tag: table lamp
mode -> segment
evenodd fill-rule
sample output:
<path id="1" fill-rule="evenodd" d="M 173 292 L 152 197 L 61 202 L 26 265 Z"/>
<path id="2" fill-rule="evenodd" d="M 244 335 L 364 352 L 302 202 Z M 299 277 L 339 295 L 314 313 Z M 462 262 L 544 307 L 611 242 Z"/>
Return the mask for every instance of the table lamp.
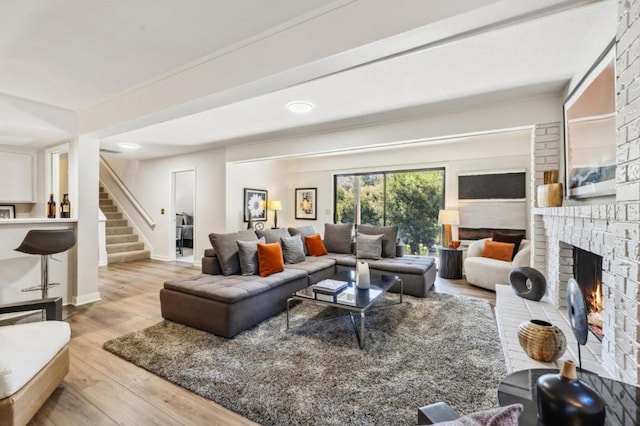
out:
<path id="1" fill-rule="evenodd" d="M 452 240 L 452 225 L 459 225 L 459 212 L 456 210 L 439 210 L 438 223 L 444 226 L 444 230 L 442 239 L 442 243 L 443 247 L 448 248 Z"/>
<path id="2" fill-rule="evenodd" d="M 272 229 L 278 229 L 277 224 L 278 220 L 277 211 L 282 210 L 282 206 L 281 201 L 277 201 L 273 200 L 268 202 L 268 207 L 269 209 L 274 211 L 274 225 Z"/>

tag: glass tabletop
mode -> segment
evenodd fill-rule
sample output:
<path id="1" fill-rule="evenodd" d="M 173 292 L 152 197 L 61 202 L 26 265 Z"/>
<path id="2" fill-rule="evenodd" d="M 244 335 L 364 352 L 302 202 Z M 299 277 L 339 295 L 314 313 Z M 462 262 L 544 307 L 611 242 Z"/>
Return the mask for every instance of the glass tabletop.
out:
<path id="1" fill-rule="evenodd" d="M 335 306 L 348 308 L 365 309 L 381 298 L 383 294 L 399 281 L 398 276 L 371 274 L 371 284 L 369 289 L 358 289 L 355 284 L 355 270 L 340 272 L 331 278 L 333 280 L 347 282 L 347 287 L 333 295 L 322 294 L 318 295 L 311 286 L 297 292 L 292 296 L 296 299 L 313 300 Z"/>

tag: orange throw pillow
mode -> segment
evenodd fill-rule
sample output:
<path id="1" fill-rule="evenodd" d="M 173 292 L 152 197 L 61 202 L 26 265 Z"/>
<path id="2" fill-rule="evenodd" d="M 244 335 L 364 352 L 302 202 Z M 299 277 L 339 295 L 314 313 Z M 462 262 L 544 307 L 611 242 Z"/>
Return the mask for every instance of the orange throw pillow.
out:
<path id="1" fill-rule="evenodd" d="M 319 234 L 315 234 L 313 235 L 305 237 L 305 242 L 309 256 L 320 256 L 324 255 L 328 253 L 326 248 Z"/>
<path id="2" fill-rule="evenodd" d="M 284 271 L 284 263 L 282 249 L 279 242 L 268 244 L 258 243 L 257 248 L 259 268 L 259 274 L 261 277 L 265 277 L 275 273 Z"/>
<path id="3" fill-rule="evenodd" d="M 493 242 L 495 241 L 486 240 L 484 246 L 482 253 L 482 257 L 486 257 L 509 262 L 512 260 L 512 254 L 516 245 L 513 243 Z"/>

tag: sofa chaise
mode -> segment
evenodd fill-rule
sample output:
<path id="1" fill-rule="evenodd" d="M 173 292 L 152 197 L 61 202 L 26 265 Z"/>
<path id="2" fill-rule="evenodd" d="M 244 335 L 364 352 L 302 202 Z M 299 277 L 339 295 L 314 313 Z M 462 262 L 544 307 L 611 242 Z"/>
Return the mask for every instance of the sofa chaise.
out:
<path id="1" fill-rule="evenodd" d="M 286 308 L 286 301 L 293 293 L 321 280 L 333 277 L 336 273 L 354 268 L 356 260 L 351 241 L 351 225 L 338 225 L 326 224 L 325 229 L 325 241 L 328 252 L 321 256 L 302 255 L 296 263 L 284 263 L 284 270 L 264 277 L 259 275 L 242 275 L 238 247 L 246 242 L 258 243 L 258 237 L 268 244 L 301 235 L 299 240 L 318 233 L 311 226 L 296 228 L 256 231 L 250 230 L 229 234 L 211 234 L 210 238 L 215 248 L 205 250 L 205 255 L 202 260 L 202 274 L 183 279 L 167 281 L 160 292 L 161 310 L 163 318 L 210 332 L 223 337 L 230 338 L 280 312 Z M 368 261 L 372 274 L 393 274 L 402 279 L 404 284 L 404 293 L 418 297 L 425 297 L 435 282 L 436 270 L 434 258 L 425 256 L 390 257 L 391 247 L 395 256 L 395 236 L 389 235 L 394 240 L 386 247 L 388 256 L 377 259 L 357 259 Z M 365 229 L 358 227 L 366 232 L 389 232 L 389 227 L 373 227 Z M 399 285 L 389 291 L 400 292 Z"/>

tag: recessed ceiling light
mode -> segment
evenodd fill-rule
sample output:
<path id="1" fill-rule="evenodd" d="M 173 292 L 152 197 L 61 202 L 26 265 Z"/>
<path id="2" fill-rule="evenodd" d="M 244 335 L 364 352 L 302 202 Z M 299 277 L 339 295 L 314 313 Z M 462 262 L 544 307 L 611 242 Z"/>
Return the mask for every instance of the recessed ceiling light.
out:
<path id="1" fill-rule="evenodd" d="M 133 143 L 118 143 L 118 146 L 124 149 L 132 150 L 136 150 L 142 147 L 141 146 L 141 145 Z"/>
<path id="2" fill-rule="evenodd" d="M 293 113 L 302 114 L 308 113 L 312 111 L 314 109 L 314 105 L 312 103 L 304 101 L 291 101 L 293 102 L 289 102 L 286 106 L 289 111 Z"/>

